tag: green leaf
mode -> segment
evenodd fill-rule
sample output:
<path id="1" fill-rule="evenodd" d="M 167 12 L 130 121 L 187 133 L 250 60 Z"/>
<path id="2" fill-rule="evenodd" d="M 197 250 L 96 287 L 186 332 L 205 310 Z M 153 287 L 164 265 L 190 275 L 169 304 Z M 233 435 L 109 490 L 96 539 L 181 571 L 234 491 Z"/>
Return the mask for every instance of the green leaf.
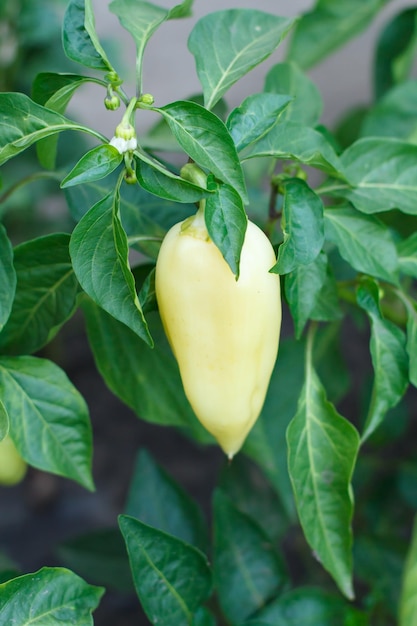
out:
<path id="1" fill-rule="evenodd" d="M 417 204 L 415 200 L 417 189 L 417 146 L 392 138 L 362 138 L 357 141 L 342 154 L 341 159 L 344 174 L 351 186 L 336 183 L 327 187 L 324 192 L 344 197 L 351 201 L 357 209 L 365 213 L 373 213 L 391 210 L 396 208 L 406 213 L 417 214 Z"/>
<path id="2" fill-rule="evenodd" d="M 66 130 L 79 130 L 90 134 L 102 140 L 102 136 L 91 129 L 75 123 L 65 117 L 34 102 L 24 94 L 18 93 L 0 93 L 0 108 L 2 115 L 0 122 L 0 165 L 21 152 L 37 141 Z"/>
<path id="3" fill-rule="evenodd" d="M 378 526 L 378 519 L 385 515 L 384 505 L 389 496 L 390 487 L 388 487 L 383 497 L 384 502 L 379 501 L 376 505 L 373 520 L 365 513 L 368 519 L 367 528 L 364 533 L 356 532 L 354 547 L 355 574 L 362 583 L 372 588 L 376 598 L 384 608 L 384 613 L 392 619 L 396 619 L 400 593 L 400 585 L 405 557 L 405 546 L 392 534 L 389 538 L 383 530 L 380 534 L 374 534 Z M 387 502 L 387 506 L 391 509 L 391 503 Z M 369 501 L 374 499 L 372 494 Z"/>
<path id="4" fill-rule="evenodd" d="M 302 70 L 295 63 L 280 63 L 273 66 L 267 73 L 265 78 L 264 91 L 270 93 L 287 94 L 293 97 L 292 101 L 288 105 L 280 116 L 281 121 L 290 121 L 312 127 L 317 125 L 321 116 L 323 107 L 322 97 L 318 88 Z"/>
<path id="5" fill-rule="evenodd" d="M 92 436 L 87 404 L 62 370 L 56 365 L 48 360 L 29 356 L 7 357 L 0 357 L 0 389 L 3 402 L 10 419 L 10 430 L 18 451 L 27 462 L 37 468 L 73 479 L 89 490 L 94 490 L 94 485 L 91 473 L 92 451 Z"/>
<path id="6" fill-rule="evenodd" d="M 9 431 L 9 417 L 6 408 L 1 400 L 0 401 L 0 441 L 1 441 L 5 438 Z"/>
<path id="7" fill-rule="evenodd" d="M 398 263 L 400 271 L 405 274 L 412 277 L 417 278 L 417 233 L 415 232 L 405 239 L 397 243 Z"/>
<path id="8" fill-rule="evenodd" d="M 136 67 L 138 72 L 141 72 L 144 51 L 147 44 L 152 35 L 163 22 L 168 19 L 168 10 L 164 8 L 145 1 L 137 0 L 113 0 L 109 5 L 109 9 L 117 16 L 121 24 L 132 36 L 136 44 L 137 56 Z"/>
<path id="9" fill-rule="evenodd" d="M 119 517 L 120 528 L 126 543 L 135 587 L 143 608 L 151 622 L 163 626 L 190 625 L 195 612 L 211 593 L 211 574 L 206 557 L 197 549 L 170 535 L 149 526 L 131 517 L 123 515 Z"/>
<path id="10" fill-rule="evenodd" d="M 324 259 L 325 269 L 322 287 L 318 293 L 316 299 L 310 312 L 310 319 L 317 321 L 330 322 L 337 321 L 343 317 L 343 313 L 340 307 L 339 300 L 338 286 L 330 263 L 325 259 L 328 259 L 325 255 L 321 260 L 319 256 L 316 260 L 318 266 L 320 267 Z"/>
<path id="11" fill-rule="evenodd" d="M 84 0 L 84 12 L 85 10 L 84 25 L 85 29 L 93 45 L 95 50 L 101 58 L 107 69 L 112 72 L 116 72 L 112 66 L 109 61 L 103 48 L 100 43 L 96 32 L 94 15 L 93 6 L 92 0 Z"/>
<path id="12" fill-rule="evenodd" d="M 415 519 L 410 547 L 408 553 L 403 576 L 399 610 L 399 626 L 413 626 L 417 619 L 417 522 Z"/>
<path id="13" fill-rule="evenodd" d="M 192 498 L 160 467 L 146 450 L 141 450 L 138 454 L 125 508 L 125 513 L 138 519 L 142 522 L 176 537 L 204 551 L 207 549 L 208 537 L 205 521 L 199 508 Z"/>
<path id="14" fill-rule="evenodd" d="M 295 20 L 278 16 L 253 9 L 230 9 L 211 13 L 201 18 L 193 28 L 188 41 L 188 48 L 195 58 L 197 73 L 203 88 L 205 106 L 210 110 L 227 90 L 236 82 L 269 56 L 277 47 L 292 27 Z"/>
<path id="15" fill-rule="evenodd" d="M 395 84 L 403 81 L 408 77 L 413 65 L 413 61 L 417 40 L 417 32 L 416 23 L 417 9 L 413 7 L 409 7 L 396 14 L 388 23 L 379 36 L 374 57 L 374 89 L 377 100 L 384 95 Z"/>
<path id="16" fill-rule="evenodd" d="M 195 206 L 190 204 L 180 204 L 165 200 L 147 192 L 139 185 L 125 185 L 120 200 L 120 211 L 122 224 L 128 235 L 130 244 L 152 259 L 156 259 L 163 238 L 169 228 L 179 221 L 185 219 L 195 212 Z M 115 172 L 104 179 L 63 190 L 72 216 L 75 221 L 79 221 L 93 205 L 100 201 L 110 193 L 114 193 L 114 189 L 118 182 L 119 173 Z"/>
<path id="17" fill-rule="evenodd" d="M 151 127 L 146 134 L 141 137 L 141 146 L 151 152 L 157 151 L 164 152 L 178 152 L 178 145 L 165 119 L 163 117 Z M 226 119 L 228 112 L 228 106 L 225 101 L 222 99 L 213 107 L 212 112 L 223 121 Z M 187 101 L 195 102 L 200 105 L 203 105 L 204 101 L 203 95 L 199 93 L 187 97 Z"/>
<path id="18" fill-rule="evenodd" d="M 2 224 L 0 224 L 0 331 L 2 330 L 8 319 L 11 312 L 16 288 L 16 274 L 13 263 L 13 252 L 12 245 Z"/>
<path id="19" fill-rule="evenodd" d="M 365 117 L 362 124 L 361 133 L 361 137 L 391 137 L 417 144 L 417 121 L 415 113 L 417 106 L 417 80 L 410 80 L 395 87 L 389 91 L 373 106 Z"/>
<path id="20" fill-rule="evenodd" d="M 259 625 L 272 626 L 323 626 L 368 626 L 368 619 L 366 614 L 351 606 L 340 597 L 334 595 L 323 589 L 312 587 L 300 587 L 285 592 L 279 597 L 258 613 L 254 619 L 246 622 L 244 626 L 255 626 Z"/>
<path id="21" fill-rule="evenodd" d="M 352 537 L 351 524 L 353 512 L 353 505 L 350 485 L 359 446 L 359 436 L 353 425 L 339 415 L 334 407 L 326 398 L 325 391 L 312 365 L 311 348 L 307 358 L 304 388 L 299 399 L 297 413 L 287 429 L 289 470 L 300 520 L 306 539 L 323 567 L 330 573 L 342 592 L 351 600 L 354 596 L 352 585 Z"/>
<path id="22" fill-rule="evenodd" d="M 64 188 L 101 179 L 111 173 L 119 166 L 123 159 L 123 155 L 113 146 L 109 144 L 102 144 L 90 150 L 83 156 L 69 173 L 65 177 L 61 183 L 61 188 Z"/>
<path id="23" fill-rule="evenodd" d="M 60 559 L 73 570 L 87 580 L 110 589 L 125 592 L 133 592 L 133 587 L 126 548 L 118 528 L 102 529 L 90 531 L 70 539 L 59 545 L 57 549 Z"/>
<path id="24" fill-rule="evenodd" d="M 407 309 L 407 333 L 406 348 L 409 359 L 409 379 L 413 386 L 417 388 L 417 311 L 414 305 L 408 302 Z"/>
<path id="25" fill-rule="evenodd" d="M 291 159 L 318 169 L 332 176 L 341 177 L 342 166 L 331 145 L 321 133 L 309 127 L 293 122 L 281 121 L 273 127 L 267 135 L 251 146 L 242 155 L 243 159 L 248 159 L 256 157 L 272 157 L 278 159 Z"/>
<path id="26" fill-rule="evenodd" d="M 52 50 L 57 51 L 60 43 L 59 32 L 62 4 L 60 8 L 54 3 L 47 0 L 41 0 L 35 4 L 27 4 L 23 5 L 17 14 L 10 10 L 10 5 L 2 2 L 0 11 L 2 19 L 8 19 L 10 24 L 7 37 L 15 37 L 22 52 L 27 60 L 33 61 L 32 51 L 45 51 L 47 55 Z M 10 54 L 8 66 L 11 60 L 12 55 Z M 36 29 L 32 26 L 36 23 Z"/>
<path id="27" fill-rule="evenodd" d="M 168 15 L 168 19 L 175 19 L 191 17 L 192 15 L 192 11 L 194 0 L 184 0 L 179 4 L 170 9 Z"/>
<path id="28" fill-rule="evenodd" d="M 26 626 L 37 623 L 43 626 L 58 626 L 65 623 L 74 626 L 93 626 L 92 612 L 96 609 L 105 589 L 89 585 L 75 574 L 64 568 L 49 568 L 45 567 L 36 572 L 17 577 L 0 585 L 0 612 L 3 622 L 15 626 Z"/>
<path id="29" fill-rule="evenodd" d="M 75 310 L 78 284 L 73 271 L 69 255 L 69 235 L 56 233 L 25 242 L 16 247 L 14 253 L 14 263 L 17 279 L 17 286 L 11 314 L 0 335 L 0 348 L 3 353 L 12 354 L 26 354 L 35 352 L 49 342 L 63 324 Z"/>
<path id="30" fill-rule="evenodd" d="M 336 127 L 333 131 L 337 142 L 340 148 L 338 153 L 349 147 L 352 144 L 360 137 L 363 122 L 369 110 L 370 105 L 365 105 L 361 104 L 348 109 L 344 115 L 338 120 Z"/>
<path id="31" fill-rule="evenodd" d="M 206 201 L 204 216 L 207 229 L 211 239 L 219 249 L 234 274 L 239 277 L 239 265 L 241 250 L 244 242 L 247 223 L 247 217 L 240 197 L 232 187 L 224 185 L 215 185 L 216 192 L 209 196 Z"/>
<path id="32" fill-rule="evenodd" d="M 314 354 L 317 373 L 326 390 L 327 397 L 333 404 L 337 404 L 346 394 L 350 390 L 352 382 L 351 378 L 343 352 L 345 347 L 344 340 L 343 327 L 340 320 L 335 320 L 337 321 L 320 326 L 316 334 Z"/>
<path id="33" fill-rule="evenodd" d="M 119 212 L 119 196 L 113 192 L 93 206 L 76 226 L 71 237 L 70 250 L 74 271 L 82 287 L 89 296 L 106 311 L 125 324 L 151 346 L 152 342 L 135 288 L 134 279 L 129 267 L 127 237 L 120 221 Z"/>
<path id="34" fill-rule="evenodd" d="M 233 505 L 240 511 L 257 522 L 272 541 L 282 540 L 288 530 L 288 519 L 277 493 L 260 469 L 260 467 L 244 455 L 238 455 L 233 459 L 233 463 L 228 463 L 223 466 L 218 485 L 223 493 L 228 496 Z"/>
<path id="35" fill-rule="evenodd" d="M 159 26 L 167 20 L 181 18 L 190 16 L 193 0 L 187 0 L 169 10 L 149 2 L 138 0 L 114 0 L 110 3 L 109 8 L 118 18 L 122 26 L 130 33 L 134 40 L 136 45 L 136 70 L 139 82 L 141 82 L 142 68 L 144 52 L 147 44 L 150 39 Z"/>
<path id="36" fill-rule="evenodd" d="M 296 63 L 303 69 L 307 69 L 316 64 L 332 52 L 365 29 L 382 7 L 386 4 L 388 0 L 344 0 L 317 0 L 313 9 L 305 14 L 297 24 L 291 40 L 288 52 L 288 59 Z"/>
<path id="37" fill-rule="evenodd" d="M 395 246 L 389 229 L 385 224 L 372 215 L 364 215 L 348 205 L 338 208 L 326 208 L 324 214 L 326 239 L 335 243 L 342 257 L 356 270 L 395 284 L 398 280 L 397 275 L 398 260 Z"/>
<path id="38" fill-rule="evenodd" d="M 304 350 L 303 344 L 292 339 L 283 339 L 280 343 L 277 361 L 272 375 L 265 402 L 260 416 L 256 422 L 245 443 L 243 451 L 258 463 L 273 485 L 281 500 L 288 518 L 294 520 L 295 516 L 294 501 L 287 466 L 287 444 L 285 436 L 286 429 L 296 410 L 298 396 L 303 384 Z"/>
<path id="39" fill-rule="evenodd" d="M 32 96 L 34 101 L 48 108 L 61 114 L 65 112 L 68 104 L 77 89 L 85 83 L 95 81 L 86 77 L 67 74 L 41 73 L 36 78 L 32 87 Z M 39 162 L 44 168 L 52 170 L 55 168 L 59 134 L 54 134 L 38 141 L 36 147 Z"/>
<path id="40" fill-rule="evenodd" d="M 104 50 L 100 44 L 95 29 L 94 17 L 91 0 L 70 0 L 64 16 L 62 38 L 64 51 L 68 58 L 87 67 L 98 70 L 115 72 L 107 57 Z"/>
<path id="41" fill-rule="evenodd" d="M 357 294 L 357 300 L 360 307 L 365 310 L 371 321 L 371 332 L 370 349 L 374 373 L 374 380 L 370 405 L 362 435 L 362 441 L 366 440 L 375 430 L 384 418 L 387 411 L 395 406 L 403 396 L 407 388 L 408 382 L 408 359 L 405 346 L 405 336 L 402 330 L 390 321 L 383 318 L 379 308 L 379 297 L 378 286 L 369 280 L 358 287 Z"/>
<path id="42" fill-rule="evenodd" d="M 195 203 L 210 195 L 210 192 L 176 175 L 167 169 L 161 166 L 155 167 L 150 162 L 146 162 L 140 154 L 136 161 L 138 166 L 136 171 L 139 183 L 145 190 L 159 197 L 176 202 L 185 203 Z"/>
<path id="43" fill-rule="evenodd" d="M 155 265 L 151 264 L 147 265 L 144 264 L 136 267 L 133 272 L 136 280 L 138 279 L 138 270 L 140 270 L 141 276 L 144 276 L 139 293 L 139 300 L 144 314 L 152 311 L 156 311 L 158 308 L 156 297 L 155 284 Z M 146 272 L 146 275 L 145 275 L 141 272 Z"/>
<path id="44" fill-rule="evenodd" d="M 207 169 L 223 182 L 235 188 L 246 204 L 248 200 L 244 178 L 240 163 L 234 143 L 225 125 L 217 116 L 196 103 L 188 101 L 177 101 L 169 104 L 157 110 L 163 115 L 181 147 L 200 166 Z"/>
<path id="45" fill-rule="evenodd" d="M 233 623 L 238 623 L 248 618 L 263 606 L 281 590 L 286 583 L 286 575 L 280 559 L 268 537 L 255 521 L 237 509 L 225 494 L 216 489 L 213 502 L 214 512 L 214 545 L 213 549 L 214 579 L 221 606 L 226 617 Z"/>
<path id="46" fill-rule="evenodd" d="M 155 343 L 153 349 L 149 348 L 134 332 L 86 298 L 81 304 L 86 320 L 88 337 L 98 369 L 111 391 L 130 407 L 140 418 L 153 423 L 186 428 L 207 442 L 208 438 L 195 416 L 184 394 L 177 364 L 167 344 L 159 318 L 155 313 L 148 314 L 148 320 Z M 123 359 L 119 359 L 121 354 L 125 355 Z"/>
<path id="47" fill-rule="evenodd" d="M 75 91 L 81 86 L 91 82 L 103 85 L 103 81 L 93 77 L 67 73 L 41 72 L 35 78 L 32 84 L 32 99 L 37 103 L 60 113 L 64 112 L 69 101 Z"/>
<path id="48" fill-rule="evenodd" d="M 243 149 L 263 136 L 277 123 L 278 119 L 286 109 L 291 100 L 291 96 L 271 93 L 259 93 L 247 97 L 240 106 L 234 109 L 230 114 L 227 120 L 226 124 L 238 151 Z"/>
<path id="49" fill-rule="evenodd" d="M 192 626 L 216 626 L 217 624 L 215 617 L 203 606 L 202 606 L 197 609 L 194 615 Z"/>
<path id="50" fill-rule="evenodd" d="M 282 226 L 285 239 L 278 249 L 278 260 L 272 271 L 279 274 L 286 274 L 291 272 L 301 265 L 308 265 L 316 259 L 322 248 L 324 241 L 323 205 L 321 200 L 304 181 L 298 178 L 293 178 L 285 181 L 284 185 Z"/>
<path id="51" fill-rule="evenodd" d="M 58 113 L 63 114 L 76 90 L 83 85 L 92 82 L 102 84 L 102 81 L 89 77 L 67 74 L 43 73 L 37 75 L 32 87 L 32 96 L 34 101 L 41 105 Z M 40 140 L 36 146 L 37 153 L 40 164 L 47 169 L 54 169 L 55 165 L 58 141 L 59 136 L 55 134 Z"/>
<path id="52" fill-rule="evenodd" d="M 308 319 L 320 320 L 324 321 L 338 318 L 340 313 L 338 309 L 336 286 L 329 267 L 326 254 L 322 252 L 310 265 L 300 266 L 285 277 L 285 293 L 294 322 L 296 338 L 300 338 L 306 323 Z"/>

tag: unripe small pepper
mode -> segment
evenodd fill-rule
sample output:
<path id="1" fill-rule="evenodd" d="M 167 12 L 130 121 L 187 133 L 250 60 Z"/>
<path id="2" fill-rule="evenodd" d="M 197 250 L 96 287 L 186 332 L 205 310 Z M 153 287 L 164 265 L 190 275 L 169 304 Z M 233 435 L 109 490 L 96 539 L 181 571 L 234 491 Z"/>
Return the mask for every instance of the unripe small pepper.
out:
<path id="1" fill-rule="evenodd" d="M 241 254 L 239 276 L 237 280 L 218 249 L 209 237 L 204 221 L 204 216 L 201 210 L 195 216 L 173 226 L 162 243 L 156 266 L 156 294 L 163 326 L 178 363 L 185 393 L 198 419 L 215 438 L 230 459 L 237 453 L 261 411 L 277 356 L 281 322 L 280 280 L 278 275 L 268 272 L 276 262 L 276 257 L 269 239 L 255 224 L 249 221 Z"/>
<path id="2" fill-rule="evenodd" d="M 0 441 L 0 485 L 9 486 L 15 485 L 22 481 L 27 471 L 27 465 L 16 448 L 14 443 L 9 434 L 6 437 Z"/>

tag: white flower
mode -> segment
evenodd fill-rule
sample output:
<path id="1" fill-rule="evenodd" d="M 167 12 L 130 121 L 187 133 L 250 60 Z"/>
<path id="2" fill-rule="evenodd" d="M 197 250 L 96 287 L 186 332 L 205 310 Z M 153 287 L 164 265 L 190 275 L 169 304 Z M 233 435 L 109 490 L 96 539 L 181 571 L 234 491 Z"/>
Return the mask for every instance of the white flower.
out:
<path id="1" fill-rule="evenodd" d="M 114 136 L 109 143 L 111 145 L 117 149 L 120 154 L 123 154 L 129 151 L 135 150 L 137 146 L 137 141 L 136 137 L 127 140 L 120 137 Z"/>
<path id="2" fill-rule="evenodd" d="M 137 147 L 137 141 L 136 137 L 134 137 L 129 140 L 126 141 L 127 149 L 132 151 L 136 149 Z"/>

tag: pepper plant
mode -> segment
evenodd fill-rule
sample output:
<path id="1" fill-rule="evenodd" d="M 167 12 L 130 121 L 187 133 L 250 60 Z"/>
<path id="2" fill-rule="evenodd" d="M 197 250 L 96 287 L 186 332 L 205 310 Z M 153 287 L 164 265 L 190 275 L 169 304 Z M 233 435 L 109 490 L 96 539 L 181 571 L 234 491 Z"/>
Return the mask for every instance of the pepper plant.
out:
<path id="1" fill-rule="evenodd" d="M 417 622 L 417 531 L 412 519 L 416 510 L 415 389 L 417 382 L 417 144 L 417 81 L 411 77 L 416 46 L 416 8 L 405 9 L 384 26 L 379 36 L 374 59 L 374 100 L 367 107 L 349 112 L 336 129 L 321 125 L 322 98 L 306 72 L 372 22 L 386 1 L 319 0 L 308 14 L 286 18 L 250 7 L 209 12 L 190 29 L 188 45 L 201 86 L 201 94 L 159 104 L 146 90 L 142 69 L 148 41 L 164 22 L 189 18 L 194 0 L 168 8 L 140 0 L 111 0 L 109 8 L 136 43 L 135 93 L 129 93 L 97 34 L 91 0 L 70 0 L 63 19 L 62 42 L 66 57 L 84 67 L 82 73 L 39 73 L 30 93 L 0 92 L 0 164 L 18 168 L 23 152 L 36 149 L 38 167 L 22 184 L 39 176 L 59 180 L 73 227 L 12 243 L 11 234 L 0 227 L 0 410 L 1 464 L 8 483 L 15 458 L 41 471 L 55 473 L 94 491 L 92 468 L 93 439 L 87 404 L 63 370 L 42 352 L 81 309 L 90 347 L 103 381 L 140 419 L 179 430 L 198 447 L 217 444 L 198 421 L 184 393 L 178 367 L 162 329 L 155 292 L 155 263 L 166 231 L 203 207 L 206 233 L 224 259 L 224 270 L 239 281 L 239 263 L 249 216 L 267 235 L 277 256 L 269 271 L 280 277 L 284 325 L 277 358 L 262 411 L 240 451 L 229 463 L 226 459 L 212 498 L 211 530 L 196 503 L 145 450 L 140 450 L 125 505 L 115 528 L 100 537 L 92 533 L 65 546 L 62 565 L 22 574 L 3 568 L 0 601 L 0 624 L 90 624 L 106 586 L 118 585 L 112 558 L 130 576 L 149 623 L 167 626 L 391 625 L 414 626 Z M 66 115 L 67 104 L 90 82 L 103 92 L 94 106 L 120 112 L 119 121 L 106 135 Z M 285 41 L 286 58 L 266 71 L 263 92 L 251 93 L 235 108 L 228 107 L 228 90 Z M 68 167 L 56 166 L 61 132 L 88 136 L 88 149 Z M 144 110 L 156 119 L 150 130 L 141 131 Z M 102 566 L 94 572 L 85 564 L 95 551 Z M 2 178 L 8 196 L 20 185 Z M 109 538 L 119 548 L 116 557 L 105 550 Z M 208 263 L 200 281 L 214 280 Z M 226 358 L 222 378 L 227 380 L 231 365 Z M 236 329 L 243 328 L 241 316 L 235 316 Z M 360 367 L 353 357 L 359 349 Z"/>

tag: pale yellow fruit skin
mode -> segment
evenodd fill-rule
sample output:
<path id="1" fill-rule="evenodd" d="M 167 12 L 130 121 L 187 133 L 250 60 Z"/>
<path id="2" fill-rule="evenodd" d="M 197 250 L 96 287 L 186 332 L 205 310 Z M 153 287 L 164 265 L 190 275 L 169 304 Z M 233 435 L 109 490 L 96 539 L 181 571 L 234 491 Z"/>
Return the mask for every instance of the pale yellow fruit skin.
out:
<path id="1" fill-rule="evenodd" d="M 281 321 L 280 281 L 278 275 L 269 273 L 276 260 L 274 251 L 267 237 L 256 225 L 249 221 L 240 260 L 240 273 L 238 282 L 218 249 L 210 239 L 200 219 L 197 215 L 193 224 L 181 232 L 181 223 L 174 226 L 167 234 L 162 244 L 156 265 L 156 294 L 163 326 L 178 363 L 185 393 L 198 419 L 216 439 L 228 457 L 232 458 L 240 448 L 262 409 L 278 350 Z"/>
<path id="2" fill-rule="evenodd" d="M 26 473 L 27 465 L 17 450 L 13 441 L 9 435 L 6 436 L 0 443 L 0 485 L 7 486 L 12 486 L 17 484 L 22 481 Z"/>

